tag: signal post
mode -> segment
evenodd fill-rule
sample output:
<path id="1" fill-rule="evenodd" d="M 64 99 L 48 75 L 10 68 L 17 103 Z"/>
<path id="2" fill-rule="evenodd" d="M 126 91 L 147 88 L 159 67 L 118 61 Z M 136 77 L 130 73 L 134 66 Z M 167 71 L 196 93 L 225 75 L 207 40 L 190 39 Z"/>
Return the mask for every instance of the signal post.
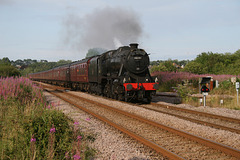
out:
<path id="1" fill-rule="evenodd" d="M 206 105 L 206 96 L 207 96 L 209 91 L 210 91 L 208 87 L 205 86 L 207 85 L 203 85 L 201 88 L 201 91 L 204 97 L 203 98 L 203 103 L 205 107 Z"/>

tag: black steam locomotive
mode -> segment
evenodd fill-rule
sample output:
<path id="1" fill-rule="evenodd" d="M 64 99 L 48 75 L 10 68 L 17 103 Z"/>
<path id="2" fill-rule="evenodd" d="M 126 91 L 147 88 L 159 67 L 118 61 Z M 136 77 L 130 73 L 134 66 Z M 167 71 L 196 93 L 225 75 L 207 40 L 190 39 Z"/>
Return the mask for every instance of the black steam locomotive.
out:
<path id="1" fill-rule="evenodd" d="M 152 96 L 158 88 L 158 82 L 157 78 L 153 79 L 150 74 L 148 69 L 149 63 L 149 57 L 147 53 L 142 49 L 138 49 L 138 44 L 130 44 L 130 46 L 125 46 L 121 47 L 116 50 L 111 50 L 104 53 L 100 55 L 81 60 L 82 61 L 75 62 L 68 65 L 61 66 L 47 71 L 30 74 L 29 76 L 31 79 L 64 86 L 69 86 L 74 89 L 84 90 L 93 93 L 120 100 L 131 101 L 144 101 L 151 102 Z"/>

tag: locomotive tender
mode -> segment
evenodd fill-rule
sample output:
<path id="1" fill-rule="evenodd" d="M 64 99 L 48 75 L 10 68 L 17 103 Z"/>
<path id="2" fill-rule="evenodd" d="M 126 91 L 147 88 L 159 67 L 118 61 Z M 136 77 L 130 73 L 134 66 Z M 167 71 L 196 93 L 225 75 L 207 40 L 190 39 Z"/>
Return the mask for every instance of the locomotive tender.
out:
<path id="1" fill-rule="evenodd" d="M 130 46 L 125 46 L 121 47 L 116 50 L 111 50 L 104 53 L 100 55 L 88 58 L 69 64 L 61 66 L 45 71 L 34 73 L 29 74 L 30 79 L 52 84 L 58 85 L 71 88 L 77 90 L 87 91 L 87 92 L 105 96 L 111 98 L 128 101 L 136 100 L 137 101 L 142 101 L 146 100 L 149 104 L 151 102 L 152 96 L 158 88 L 158 82 L 157 78 L 153 79 L 150 74 L 148 69 L 149 63 L 149 57 L 147 53 L 142 49 L 138 49 L 138 44 L 130 44 Z"/>

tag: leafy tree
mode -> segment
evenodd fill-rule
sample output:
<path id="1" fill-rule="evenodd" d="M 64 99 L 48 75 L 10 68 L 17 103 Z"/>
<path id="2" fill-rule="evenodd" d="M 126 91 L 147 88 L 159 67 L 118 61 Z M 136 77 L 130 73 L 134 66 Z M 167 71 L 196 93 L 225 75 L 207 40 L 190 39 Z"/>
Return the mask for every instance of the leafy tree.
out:
<path id="1" fill-rule="evenodd" d="M 56 66 L 60 66 L 66 64 L 68 64 L 72 62 L 71 60 L 59 60 L 56 64 Z"/>
<path id="2" fill-rule="evenodd" d="M 150 64 L 151 66 L 155 66 L 159 65 L 159 60 L 155 61 L 151 61 Z"/>
<path id="3" fill-rule="evenodd" d="M 46 60 L 40 60 L 40 62 L 45 63 L 49 61 Z"/>
<path id="4" fill-rule="evenodd" d="M 23 60 L 17 59 L 19 60 L 17 60 L 14 62 L 13 63 L 16 67 L 16 65 L 20 65 L 20 66 L 24 64 Z"/>
<path id="5" fill-rule="evenodd" d="M 204 73 L 204 69 L 205 69 L 203 65 L 197 62 L 193 61 L 189 63 L 184 67 L 183 71 L 189 72 L 197 74 L 203 74 Z"/>
<path id="6" fill-rule="evenodd" d="M 181 65 L 184 65 L 188 63 L 188 60 L 180 61 L 176 60 L 172 60 L 170 59 L 166 61 L 159 61 L 161 60 L 156 61 L 152 61 L 150 64 L 151 66 L 151 70 L 150 70 L 151 72 L 160 71 L 164 71 L 175 72 L 179 69 Z"/>
<path id="7" fill-rule="evenodd" d="M 0 66 L 0 77 L 7 77 L 16 76 L 20 76 L 20 73 L 14 66 L 2 64 Z"/>
<path id="8" fill-rule="evenodd" d="M 173 65 L 173 61 L 171 60 L 167 60 L 169 61 L 165 61 L 163 64 L 167 69 L 167 71 L 174 72 L 176 72 L 177 68 Z"/>
<path id="9" fill-rule="evenodd" d="M 72 62 L 71 60 L 60 60 L 57 62 L 49 62 L 46 60 L 41 60 L 40 62 L 36 62 L 35 64 L 35 62 L 29 65 L 28 66 L 27 68 L 21 71 L 22 75 L 24 75 L 24 76 L 30 73 L 32 73 L 48 70 L 53 68 L 56 67 L 63 65 L 68 64 Z"/>
<path id="10" fill-rule="evenodd" d="M 2 58 L 4 59 L 0 59 L 0 64 L 5 65 L 11 65 L 11 64 L 10 60 L 6 57 Z"/>
<path id="11" fill-rule="evenodd" d="M 192 61 L 195 63 L 189 63 L 189 64 L 185 66 L 184 71 L 187 71 L 192 73 L 201 74 L 208 74 L 206 73 L 215 74 L 229 74 L 238 75 L 240 74 L 239 69 L 240 49 L 233 54 L 229 53 L 222 54 L 209 52 L 208 53 L 204 52 L 197 56 L 198 57 L 194 60 Z"/>
<path id="12" fill-rule="evenodd" d="M 155 65 L 151 67 L 150 72 L 163 71 L 168 71 L 166 67 L 165 67 L 163 63 L 158 64 L 160 65 Z"/>
<path id="13" fill-rule="evenodd" d="M 223 62 L 218 62 L 213 66 L 213 70 L 214 74 L 224 74 L 225 70 L 222 69 L 227 67 L 226 66 Z"/>

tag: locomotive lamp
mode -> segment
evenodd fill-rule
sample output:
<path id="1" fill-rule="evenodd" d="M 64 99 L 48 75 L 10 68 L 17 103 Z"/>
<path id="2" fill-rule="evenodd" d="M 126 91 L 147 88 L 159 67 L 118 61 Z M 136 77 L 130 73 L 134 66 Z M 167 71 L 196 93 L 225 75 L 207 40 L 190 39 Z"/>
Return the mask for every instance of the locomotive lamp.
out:
<path id="1" fill-rule="evenodd" d="M 156 77 L 155 79 L 155 83 L 157 83 L 158 82 L 158 78 Z"/>

